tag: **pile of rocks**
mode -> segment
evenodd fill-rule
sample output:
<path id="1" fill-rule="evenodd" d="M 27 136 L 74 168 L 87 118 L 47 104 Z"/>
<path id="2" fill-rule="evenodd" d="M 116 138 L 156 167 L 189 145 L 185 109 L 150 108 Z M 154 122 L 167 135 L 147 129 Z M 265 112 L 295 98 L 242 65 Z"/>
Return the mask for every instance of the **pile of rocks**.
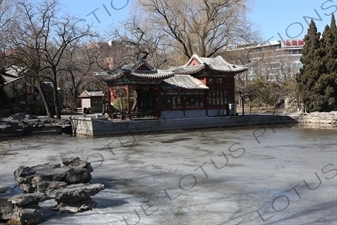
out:
<path id="1" fill-rule="evenodd" d="M 9 198 L 4 198 L 0 197 L 0 220 L 8 220 L 8 224 L 36 224 L 39 222 L 40 218 L 45 212 L 42 208 L 38 206 L 39 202 L 47 200 L 46 196 L 42 193 L 30 193 L 26 194 L 21 194 L 13 196 Z"/>
<path id="2" fill-rule="evenodd" d="M 71 130 L 72 128 L 71 123 L 69 119 L 55 119 L 43 117 L 36 117 L 36 116 L 24 113 L 17 113 L 12 115 L 7 118 L 0 118 L 0 137 L 4 137 L 13 136 L 23 135 L 38 131 L 56 131 L 59 133 L 64 133 L 71 134 Z"/>
<path id="3" fill-rule="evenodd" d="M 91 179 L 91 173 L 93 170 L 90 163 L 85 161 L 81 161 L 79 157 L 74 158 L 67 158 L 63 159 L 63 167 L 59 164 L 47 164 L 30 167 L 20 167 L 14 172 L 14 176 L 24 193 L 3 197 L 0 196 L 0 219 L 5 220 L 15 221 L 19 224 L 37 224 L 44 212 L 39 203 L 53 198 L 57 203 L 53 210 L 66 210 L 75 213 L 92 209 L 97 204 L 89 198 L 105 188 L 103 184 L 95 184 L 89 183 Z"/>

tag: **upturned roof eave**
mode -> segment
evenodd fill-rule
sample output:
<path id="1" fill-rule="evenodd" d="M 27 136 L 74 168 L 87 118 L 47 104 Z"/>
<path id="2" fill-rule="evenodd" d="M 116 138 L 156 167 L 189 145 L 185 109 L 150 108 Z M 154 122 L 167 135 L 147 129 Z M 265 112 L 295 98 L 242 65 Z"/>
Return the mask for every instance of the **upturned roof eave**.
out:
<path id="1" fill-rule="evenodd" d="M 200 91 L 204 91 L 209 90 L 209 87 L 205 88 L 188 88 L 175 85 L 169 84 L 165 85 L 167 86 L 162 86 L 160 87 L 164 90 L 187 90 Z"/>
<path id="2" fill-rule="evenodd" d="M 248 70 L 248 68 L 244 68 L 232 70 L 223 70 L 211 67 L 210 65 L 209 67 L 210 69 L 214 71 L 226 73 L 240 73 Z"/>
<path id="3" fill-rule="evenodd" d="M 157 80 L 164 79 L 174 76 L 174 73 L 172 72 L 168 72 L 170 73 L 165 73 L 161 74 L 157 73 L 150 74 L 152 73 L 132 73 L 126 75 L 137 79 L 142 79 Z"/>

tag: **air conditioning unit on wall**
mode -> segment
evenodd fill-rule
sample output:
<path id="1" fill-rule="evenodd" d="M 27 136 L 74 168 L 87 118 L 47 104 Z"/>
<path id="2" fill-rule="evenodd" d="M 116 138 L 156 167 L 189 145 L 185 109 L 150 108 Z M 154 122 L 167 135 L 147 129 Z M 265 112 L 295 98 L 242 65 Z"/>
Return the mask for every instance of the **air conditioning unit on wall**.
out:
<path id="1" fill-rule="evenodd" d="M 225 114 L 228 112 L 225 110 L 219 110 L 219 114 L 220 116 L 224 116 L 228 114 Z"/>

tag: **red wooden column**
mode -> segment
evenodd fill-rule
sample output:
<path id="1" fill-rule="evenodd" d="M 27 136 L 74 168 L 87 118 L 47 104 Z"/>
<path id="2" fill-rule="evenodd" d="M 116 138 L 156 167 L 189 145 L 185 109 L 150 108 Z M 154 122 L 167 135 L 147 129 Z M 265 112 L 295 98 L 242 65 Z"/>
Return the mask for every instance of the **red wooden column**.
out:
<path id="1" fill-rule="evenodd" d="M 127 95 L 127 118 L 130 119 L 131 119 L 131 114 L 130 99 L 130 86 L 129 83 L 126 87 Z"/>
<path id="2" fill-rule="evenodd" d="M 108 87 L 108 108 L 107 109 L 109 113 L 111 110 L 111 89 L 112 88 Z"/>

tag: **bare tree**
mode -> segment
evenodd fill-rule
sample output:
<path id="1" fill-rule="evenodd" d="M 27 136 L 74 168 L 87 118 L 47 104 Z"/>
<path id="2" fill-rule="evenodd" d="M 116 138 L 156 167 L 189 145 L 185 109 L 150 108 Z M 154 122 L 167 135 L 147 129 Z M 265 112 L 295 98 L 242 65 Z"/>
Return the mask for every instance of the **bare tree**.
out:
<path id="1" fill-rule="evenodd" d="M 65 51 L 62 64 L 63 71 L 59 77 L 58 77 L 60 85 L 61 85 L 66 96 L 65 104 L 74 110 L 78 109 L 77 108 L 77 101 L 81 90 L 91 81 L 90 76 L 93 72 L 93 68 L 97 68 L 96 63 L 98 60 L 98 52 L 93 49 L 89 49 L 78 44 L 78 41 L 70 44 L 68 48 Z"/>
<path id="2" fill-rule="evenodd" d="M 66 14 L 58 14 L 60 11 L 57 0 L 43 0 L 38 2 L 34 1 L 18 0 L 19 12 L 19 22 L 11 34 L 11 39 L 15 54 L 11 55 L 22 63 L 21 64 L 29 68 L 31 74 L 35 79 L 35 84 L 38 89 L 41 96 L 48 116 L 53 118 L 53 114 L 49 105 L 42 87 L 43 82 L 48 81 L 52 83 L 53 91 L 53 103 L 55 109 L 56 117 L 60 119 L 61 113 L 61 108 L 59 103 L 58 88 L 58 76 L 64 69 L 61 63 L 67 49 L 72 44 L 93 35 L 89 28 L 81 26 L 81 20 L 70 16 L 63 16 Z"/>
<path id="3" fill-rule="evenodd" d="M 4 67 L 6 63 L 5 53 L 7 50 L 9 46 L 8 45 L 8 37 L 7 33 L 11 28 L 13 24 L 14 19 L 16 15 L 16 8 L 14 2 L 7 0 L 0 0 L 0 55 L 0 67 Z"/>
<path id="4" fill-rule="evenodd" d="M 145 20 L 144 16 L 135 12 L 125 21 L 123 22 L 113 30 L 108 34 L 114 41 L 111 42 L 112 46 L 114 50 L 114 60 L 117 65 L 125 61 L 130 62 L 135 62 L 141 59 L 145 59 L 157 68 L 163 66 L 163 64 L 167 62 L 167 52 L 161 44 L 165 38 L 164 34 L 155 32 L 152 25 L 149 21 Z"/>
<path id="5" fill-rule="evenodd" d="M 203 57 L 212 57 L 227 47 L 242 42 L 250 42 L 252 36 L 256 35 L 246 18 L 247 4 L 247 0 L 196 0 L 192 1 L 188 0 L 140 0 L 136 5 L 136 10 L 140 10 L 145 15 L 144 19 L 152 25 L 152 30 L 156 32 L 159 36 L 164 34 L 165 38 L 160 40 L 162 45 L 168 48 L 173 47 L 175 50 L 180 52 L 188 58 L 195 53 Z"/>
<path id="6" fill-rule="evenodd" d="M 0 27 L 1 31 L 3 31 L 7 24 L 12 20 L 12 16 L 14 16 L 10 13 L 13 13 L 13 6 L 10 1 L 6 0 L 0 0 Z"/>
<path id="7" fill-rule="evenodd" d="M 250 115 L 253 104 L 253 100 L 259 97 L 259 91 L 255 84 L 256 83 L 250 82 L 246 83 L 241 85 L 237 88 L 237 93 L 239 94 L 241 102 L 242 110 L 242 115 L 244 115 L 244 108 L 245 100 L 248 99 L 249 101 L 249 105 Z"/>

